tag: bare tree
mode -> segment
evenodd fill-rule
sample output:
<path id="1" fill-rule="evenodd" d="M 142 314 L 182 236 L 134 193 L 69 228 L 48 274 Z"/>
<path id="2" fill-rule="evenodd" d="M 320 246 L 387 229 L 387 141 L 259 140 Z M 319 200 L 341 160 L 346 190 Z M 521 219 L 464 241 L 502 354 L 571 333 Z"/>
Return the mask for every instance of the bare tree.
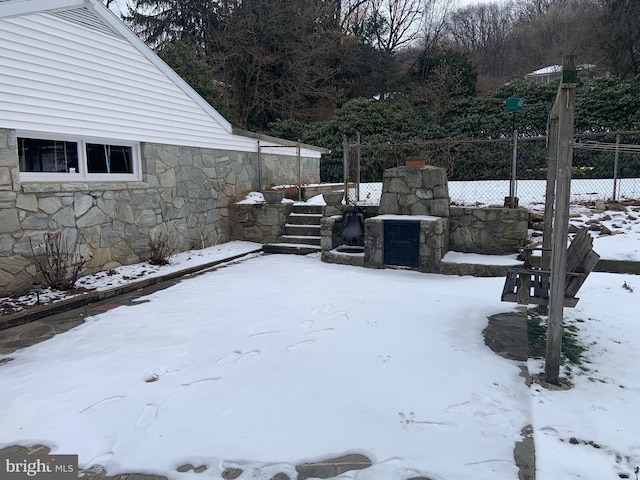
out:
<path id="1" fill-rule="evenodd" d="M 512 48 L 513 34 L 515 23 L 513 4 L 506 4 L 490 3 L 471 6 L 455 11 L 448 17 L 446 26 L 448 34 L 455 48 L 468 53 L 476 64 L 480 74 L 495 76 L 502 76 L 508 73 L 511 68 L 509 52 Z"/>
<path id="2" fill-rule="evenodd" d="M 389 53 L 394 52 L 399 48 L 412 42 L 419 37 L 423 22 L 424 1 L 420 0 L 371 0 L 372 13 L 368 21 L 368 27 L 372 33 L 377 47 Z"/>
<path id="3" fill-rule="evenodd" d="M 612 71 L 621 78 L 634 77 L 640 72 L 640 32 L 638 28 L 640 21 L 640 3 L 636 0 L 602 0 L 603 14 L 603 20 L 597 29 L 602 47 L 607 55 Z"/>
<path id="4" fill-rule="evenodd" d="M 516 71 L 523 74 L 535 69 L 558 63 L 563 56 L 569 54 L 577 54 L 579 63 L 594 63 L 602 60 L 596 26 L 601 15 L 600 10 L 594 0 L 556 0 L 544 2 L 536 7 L 521 11 L 514 27 L 514 35 L 518 52 L 518 64 L 514 65 Z M 534 6 L 543 0 L 531 0 Z M 543 13 L 531 14 L 541 10 Z"/>
<path id="5" fill-rule="evenodd" d="M 367 35 L 366 29 L 368 21 L 372 14 L 372 5 L 371 0 L 344 0 L 341 2 L 338 0 L 341 4 L 340 11 L 340 30 L 345 34 L 359 37 L 364 39 Z"/>
<path id="6" fill-rule="evenodd" d="M 456 4 L 456 0 L 424 0 L 422 31 L 420 33 L 420 44 L 423 54 L 427 53 L 432 54 L 442 50 L 445 42 L 446 32 L 447 20 L 453 9 Z"/>
<path id="7" fill-rule="evenodd" d="M 221 49 L 215 54 L 215 60 L 221 67 L 224 77 L 223 82 L 231 87 L 228 98 L 237 123 L 244 126 L 263 126 L 269 122 L 293 118 L 303 120 L 328 104 L 334 108 L 341 98 L 342 93 L 334 80 L 338 74 L 340 65 L 334 56 L 339 49 L 340 35 L 334 27 L 334 13 L 332 4 L 315 0 L 298 0 L 291 2 L 280 2 L 276 0 L 242 0 L 232 11 L 219 34 Z"/>

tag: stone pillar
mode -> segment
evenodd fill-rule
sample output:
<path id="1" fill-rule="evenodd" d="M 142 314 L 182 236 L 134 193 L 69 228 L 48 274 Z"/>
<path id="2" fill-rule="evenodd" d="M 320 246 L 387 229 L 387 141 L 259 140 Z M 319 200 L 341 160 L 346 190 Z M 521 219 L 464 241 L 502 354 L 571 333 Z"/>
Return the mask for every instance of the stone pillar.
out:
<path id="1" fill-rule="evenodd" d="M 448 218 L 449 214 L 450 199 L 448 193 L 448 184 L 445 170 L 438 167 L 429 166 L 409 167 L 404 166 L 385 170 L 379 209 L 379 214 L 429 215 Z"/>

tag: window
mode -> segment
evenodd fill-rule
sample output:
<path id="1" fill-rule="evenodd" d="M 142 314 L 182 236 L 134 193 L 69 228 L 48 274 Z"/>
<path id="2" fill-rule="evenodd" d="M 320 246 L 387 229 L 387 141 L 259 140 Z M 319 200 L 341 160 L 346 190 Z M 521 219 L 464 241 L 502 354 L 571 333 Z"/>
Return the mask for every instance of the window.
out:
<path id="1" fill-rule="evenodd" d="M 132 148 L 127 146 L 106 145 L 86 143 L 87 168 L 89 173 L 133 173 L 132 166 Z"/>
<path id="2" fill-rule="evenodd" d="M 78 171 L 78 150 L 77 143 L 64 141 L 31 139 L 20 138 L 18 144 L 21 172 L 63 172 L 61 173 Z"/>
<path id="3" fill-rule="evenodd" d="M 18 149 L 20 170 L 23 180 L 40 181 L 79 181 L 94 180 L 98 181 L 119 180 L 139 180 L 139 150 L 137 144 L 121 142 L 112 142 L 67 138 L 36 138 L 26 135 L 18 137 Z"/>

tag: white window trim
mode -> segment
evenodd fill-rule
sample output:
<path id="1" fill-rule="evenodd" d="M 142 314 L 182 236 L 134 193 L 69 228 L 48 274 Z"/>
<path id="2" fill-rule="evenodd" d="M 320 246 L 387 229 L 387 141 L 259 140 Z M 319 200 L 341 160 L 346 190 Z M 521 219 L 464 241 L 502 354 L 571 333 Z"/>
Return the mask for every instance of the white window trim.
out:
<path id="1" fill-rule="evenodd" d="M 16 131 L 16 138 L 27 138 L 41 140 L 52 140 L 74 142 L 78 143 L 78 162 L 79 172 L 74 173 L 44 172 L 26 172 L 20 171 L 20 179 L 24 182 L 106 182 L 142 181 L 140 142 L 136 142 L 106 138 L 89 137 L 26 131 Z M 104 173 L 87 173 L 86 143 L 125 146 L 131 147 L 132 153 L 132 166 L 133 172 L 129 174 L 117 173 L 108 174 Z"/>

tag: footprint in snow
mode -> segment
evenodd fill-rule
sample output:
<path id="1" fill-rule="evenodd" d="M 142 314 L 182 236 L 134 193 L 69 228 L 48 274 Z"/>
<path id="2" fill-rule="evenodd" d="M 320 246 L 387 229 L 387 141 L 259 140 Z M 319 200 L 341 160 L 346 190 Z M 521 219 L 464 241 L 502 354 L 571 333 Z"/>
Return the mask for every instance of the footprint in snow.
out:
<path id="1" fill-rule="evenodd" d="M 94 413 L 99 410 L 119 401 L 127 397 L 125 396 L 114 396 L 99 401 L 87 407 L 79 412 L 82 415 L 89 415 Z"/>
<path id="2" fill-rule="evenodd" d="M 298 349 L 300 347 L 305 344 L 312 343 L 313 343 L 317 340 L 315 339 L 308 339 L 310 340 L 306 340 L 287 346 L 287 350 L 291 351 L 294 350 Z"/>
<path id="3" fill-rule="evenodd" d="M 217 382 L 221 380 L 223 377 L 211 377 L 209 378 L 205 378 L 186 383 L 180 384 L 176 386 L 175 385 L 175 389 L 181 389 L 183 388 L 190 387 L 198 385 L 205 383 Z"/>
<path id="4" fill-rule="evenodd" d="M 216 364 L 219 365 L 226 365 L 234 363 L 237 361 L 242 352 L 238 350 L 236 350 L 225 355 L 219 359 L 217 360 Z"/>
<path id="5" fill-rule="evenodd" d="M 135 426 L 140 429 L 146 429 L 154 423 L 157 418 L 158 412 L 158 406 L 154 404 L 148 404 L 144 406 L 144 407 L 142 412 L 136 421 Z"/>
<path id="6" fill-rule="evenodd" d="M 261 353 L 261 350 L 257 349 L 255 350 L 254 350 L 243 353 L 239 356 L 237 358 L 233 363 L 237 363 L 245 360 Z"/>

